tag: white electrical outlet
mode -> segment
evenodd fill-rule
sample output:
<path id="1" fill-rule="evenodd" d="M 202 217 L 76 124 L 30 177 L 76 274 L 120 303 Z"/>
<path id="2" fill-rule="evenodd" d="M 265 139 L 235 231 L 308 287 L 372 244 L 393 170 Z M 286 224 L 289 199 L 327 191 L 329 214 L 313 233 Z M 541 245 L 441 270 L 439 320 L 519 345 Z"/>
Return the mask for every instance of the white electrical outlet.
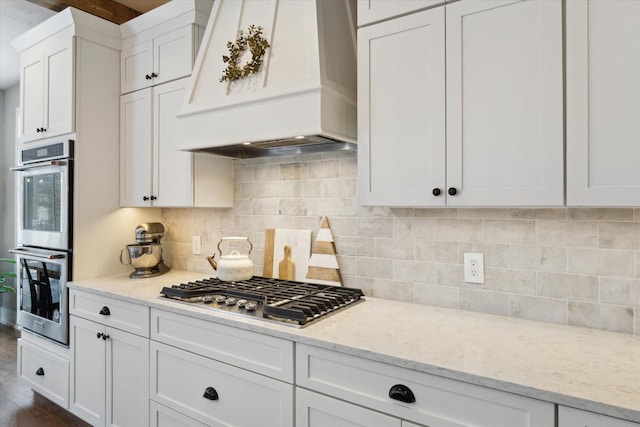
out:
<path id="1" fill-rule="evenodd" d="M 192 236 L 192 253 L 195 255 L 199 255 L 202 253 L 201 250 L 201 236 L 197 235 L 193 235 L 195 236 Z"/>
<path id="2" fill-rule="evenodd" d="M 464 281 L 468 283 L 484 283 L 484 274 L 483 253 L 464 253 Z"/>

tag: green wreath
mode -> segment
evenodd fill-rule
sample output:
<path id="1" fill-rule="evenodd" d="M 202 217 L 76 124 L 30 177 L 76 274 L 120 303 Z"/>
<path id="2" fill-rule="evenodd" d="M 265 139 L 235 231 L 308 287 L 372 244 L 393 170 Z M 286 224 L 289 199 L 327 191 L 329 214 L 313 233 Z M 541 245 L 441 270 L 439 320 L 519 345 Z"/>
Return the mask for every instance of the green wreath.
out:
<path id="1" fill-rule="evenodd" d="M 248 33 L 246 36 L 241 29 L 235 42 L 227 42 L 227 47 L 229 51 L 229 56 L 223 55 L 223 62 L 228 64 L 219 82 L 230 81 L 235 81 L 249 76 L 258 73 L 262 65 L 265 52 L 270 46 L 267 40 L 262 35 L 264 29 L 260 26 L 250 25 L 248 28 Z M 241 55 L 248 47 L 252 55 L 252 59 L 241 68 L 238 64 L 238 60 Z"/>

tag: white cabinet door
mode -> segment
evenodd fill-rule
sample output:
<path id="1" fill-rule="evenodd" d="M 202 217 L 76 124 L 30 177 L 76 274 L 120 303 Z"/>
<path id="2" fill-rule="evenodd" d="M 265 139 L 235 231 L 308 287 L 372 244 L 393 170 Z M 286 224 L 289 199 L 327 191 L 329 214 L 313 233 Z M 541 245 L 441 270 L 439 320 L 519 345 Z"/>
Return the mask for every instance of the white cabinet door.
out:
<path id="1" fill-rule="evenodd" d="M 434 6 L 437 4 L 444 3 L 445 0 L 358 0 L 358 10 L 357 17 L 359 26 L 390 18 L 425 8 Z"/>
<path id="2" fill-rule="evenodd" d="M 563 206 L 563 100 L 562 2 L 541 0 L 464 0 L 446 5 L 447 80 L 447 187 L 456 189 L 456 195 L 447 199 L 447 205 L 455 206 Z"/>
<path id="3" fill-rule="evenodd" d="M 120 116 L 120 206 L 139 207 L 151 206 L 152 186 L 152 125 L 153 121 L 152 110 L 152 88 L 149 88 L 121 96 Z"/>
<path id="4" fill-rule="evenodd" d="M 20 135 L 23 142 L 70 133 L 74 130 L 74 48 L 74 40 L 71 30 L 64 30 L 21 53 L 21 116 Z"/>
<path id="5" fill-rule="evenodd" d="M 106 328 L 106 333 L 108 337 L 106 341 L 106 373 L 107 397 L 106 402 L 107 414 L 106 421 L 109 426 L 127 427 L 149 426 L 149 339 L 111 328 Z"/>
<path id="6" fill-rule="evenodd" d="M 121 93 L 124 94 L 140 89 L 148 87 L 152 85 L 152 79 L 151 74 L 153 70 L 153 41 L 149 40 L 127 49 L 123 49 L 121 53 Z"/>
<path id="7" fill-rule="evenodd" d="M 194 25 L 189 25 L 160 36 L 154 38 L 153 65 L 153 69 L 156 75 L 153 80 L 153 84 L 156 85 L 190 75 L 195 59 L 196 50 L 194 40 Z M 182 98 L 179 103 L 182 104 Z"/>
<path id="8" fill-rule="evenodd" d="M 558 406 L 558 427 L 638 427 L 640 424 L 589 412 L 572 408 L 562 406 Z"/>
<path id="9" fill-rule="evenodd" d="M 70 411 L 93 426 L 105 426 L 105 410 L 106 388 L 105 366 L 106 362 L 105 341 L 98 335 L 105 332 L 104 326 L 75 316 L 70 316 L 70 334 L 71 364 L 70 387 Z"/>
<path id="10" fill-rule="evenodd" d="M 181 121 L 176 116 L 182 104 L 186 85 L 186 78 L 176 81 L 153 87 L 153 186 L 152 195 L 157 198 L 153 202 L 153 206 L 173 207 L 193 206 L 193 153 L 178 151 L 177 146 L 184 134 L 181 130 Z"/>
<path id="11" fill-rule="evenodd" d="M 438 206 L 445 204 L 445 72 L 444 7 L 439 7 L 360 29 L 358 33 L 358 190 L 359 202 L 364 205 L 404 206 Z M 438 197 L 432 196 L 433 189 L 439 189 L 442 194 Z"/>
<path id="12" fill-rule="evenodd" d="M 391 417 L 374 411 L 297 387 L 296 390 L 296 421 L 295 425 L 298 427 L 324 427 L 328 426 L 337 427 L 367 427 L 371 426 L 382 427 L 400 427 L 401 423 L 400 419 Z"/>
<path id="13" fill-rule="evenodd" d="M 602 1 L 584 0 L 566 1 L 566 44 L 567 162 L 567 206 L 638 206 L 640 202 L 640 87 L 637 80 L 640 73 L 640 2 L 619 0 Z"/>

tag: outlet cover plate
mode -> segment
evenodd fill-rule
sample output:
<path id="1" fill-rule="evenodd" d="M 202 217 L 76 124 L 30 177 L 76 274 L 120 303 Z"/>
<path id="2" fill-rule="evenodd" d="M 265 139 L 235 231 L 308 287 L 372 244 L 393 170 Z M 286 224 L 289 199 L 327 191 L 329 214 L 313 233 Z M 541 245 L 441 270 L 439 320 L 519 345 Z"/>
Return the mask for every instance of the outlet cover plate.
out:
<path id="1" fill-rule="evenodd" d="M 484 272 L 483 253 L 464 253 L 464 281 L 468 283 L 484 283 Z"/>

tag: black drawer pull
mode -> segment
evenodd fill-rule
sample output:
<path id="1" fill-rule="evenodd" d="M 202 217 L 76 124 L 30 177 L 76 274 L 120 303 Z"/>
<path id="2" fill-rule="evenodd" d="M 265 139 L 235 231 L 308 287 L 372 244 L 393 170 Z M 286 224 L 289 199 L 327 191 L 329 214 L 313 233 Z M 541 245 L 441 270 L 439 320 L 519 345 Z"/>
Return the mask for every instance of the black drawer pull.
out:
<path id="1" fill-rule="evenodd" d="M 218 400 L 219 397 L 217 391 L 212 387 L 207 387 L 203 395 L 203 397 L 209 400 Z"/>
<path id="2" fill-rule="evenodd" d="M 389 398 L 407 403 L 414 403 L 416 399 L 412 391 L 406 386 L 401 384 L 393 385 L 389 391 Z"/>
<path id="3" fill-rule="evenodd" d="M 110 310 L 107 306 L 103 306 L 99 313 L 100 315 L 109 316 L 110 314 Z"/>
<path id="4" fill-rule="evenodd" d="M 44 376 L 45 374 L 45 373 L 42 367 L 38 368 L 38 369 L 35 374 L 39 376 Z"/>

